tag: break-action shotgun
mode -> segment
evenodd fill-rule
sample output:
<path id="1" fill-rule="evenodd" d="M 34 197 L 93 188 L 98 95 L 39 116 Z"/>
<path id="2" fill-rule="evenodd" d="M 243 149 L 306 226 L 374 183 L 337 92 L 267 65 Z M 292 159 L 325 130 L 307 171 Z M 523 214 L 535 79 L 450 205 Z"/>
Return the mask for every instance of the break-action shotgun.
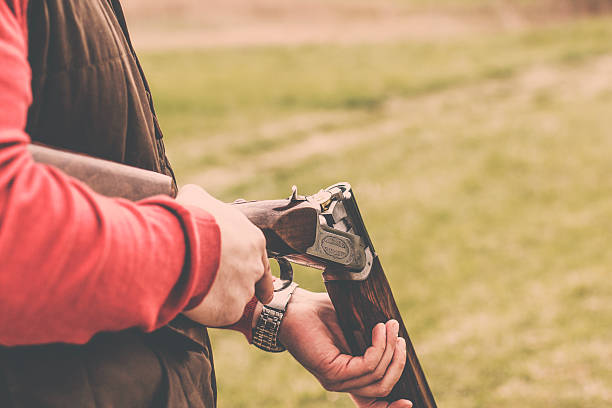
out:
<path id="1" fill-rule="evenodd" d="M 436 404 L 394 299 L 392 292 L 361 216 L 354 193 L 348 183 L 338 183 L 310 196 L 298 195 L 296 187 L 288 199 L 255 201 L 239 200 L 233 203 L 252 222 L 264 232 L 269 256 L 279 260 L 281 279 L 290 282 L 293 278 L 290 262 L 321 269 L 327 291 L 335 308 L 340 326 L 353 355 L 362 355 L 371 343 L 371 331 L 376 324 L 394 319 L 400 323 L 400 336 L 406 340 L 407 352 L 407 363 L 400 379 L 385 400 L 392 401 L 405 398 L 411 400 L 416 408 L 435 408 Z M 176 196 L 176 190 L 171 178 L 157 173 L 91 157 L 30 144 L 29 150 L 36 161 L 51 165 L 80 180 L 102 195 L 138 200 L 158 194 Z"/>

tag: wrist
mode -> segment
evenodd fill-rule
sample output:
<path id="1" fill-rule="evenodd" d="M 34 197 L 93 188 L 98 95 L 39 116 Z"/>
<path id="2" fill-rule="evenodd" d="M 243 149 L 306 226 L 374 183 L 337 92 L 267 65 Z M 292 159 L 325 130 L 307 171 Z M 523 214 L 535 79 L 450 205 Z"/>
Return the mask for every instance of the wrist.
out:
<path id="1" fill-rule="evenodd" d="M 262 310 L 260 315 L 253 330 L 253 344 L 257 347 L 265 351 L 272 352 L 280 352 L 286 350 L 279 338 L 279 333 L 280 327 L 285 315 L 289 303 L 293 294 L 299 285 L 295 282 L 291 282 L 288 286 L 277 289 L 271 302 L 262 306 Z"/>
<path id="2" fill-rule="evenodd" d="M 283 320 L 280 326 L 278 337 L 280 342 L 285 345 L 291 344 L 296 332 L 300 332 L 304 322 L 304 317 L 314 312 L 321 315 L 321 316 L 331 314 L 335 316 L 335 311 L 332 306 L 327 293 L 312 292 L 301 288 L 297 288 L 290 300 Z"/>

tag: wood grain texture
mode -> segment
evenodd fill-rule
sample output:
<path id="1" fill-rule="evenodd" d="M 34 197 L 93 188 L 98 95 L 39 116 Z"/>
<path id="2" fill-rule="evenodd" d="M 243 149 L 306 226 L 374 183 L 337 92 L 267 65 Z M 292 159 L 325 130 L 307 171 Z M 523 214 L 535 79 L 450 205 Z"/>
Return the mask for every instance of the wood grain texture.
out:
<path id="1" fill-rule="evenodd" d="M 349 281 L 333 280 L 333 271 L 328 271 L 324 273 L 326 288 L 336 310 L 341 328 L 354 355 L 362 355 L 371 343 L 371 333 L 374 326 L 379 323 L 394 319 L 398 321 L 400 325 L 399 335 L 406 340 L 407 352 L 407 363 L 399 381 L 385 400 L 392 401 L 404 398 L 411 400 L 414 408 L 435 408 L 436 404 L 394 299 L 378 257 L 376 257 L 369 277 L 363 281 Z"/>
<path id="2" fill-rule="evenodd" d="M 248 217 L 250 221 L 263 231 L 265 236 L 268 250 L 281 255 L 303 253 L 314 244 L 316 236 L 316 229 L 318 222 L 318 214 L 313 205 L 307 202 L 291 202 L 286 198 L 285 200 L 270 200 L 235 203 L 235 207 Z"/>
<path id="3" fill-rule="evenodd" d="M 161 194 L 173 197 L 177 194 L 171 177 L 162 174 L 110 161 L 104 160 L 81 154 L 78 154 L 37 145 L 29 145 L 28 149 L 35 161 L 56 167 L 68 175 L 81 181 L 100 194 L 111 197 L 120 197 L 135 201 Z"/>

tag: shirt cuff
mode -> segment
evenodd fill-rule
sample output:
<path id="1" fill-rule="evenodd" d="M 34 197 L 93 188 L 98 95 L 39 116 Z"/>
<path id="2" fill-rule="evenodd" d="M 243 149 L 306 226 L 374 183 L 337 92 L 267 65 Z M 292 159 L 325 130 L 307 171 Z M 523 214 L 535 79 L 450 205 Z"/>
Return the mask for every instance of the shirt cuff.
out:
<path id="1" fill-rule="evenodd" d="M 253 297 L 247 304 L 244 309 L 243 314 L 240 320 L 232 325 L 224 327 L 224 328 L 233 330 L 241 332 L 246 338 L 249 343 L 252 343 L 253 337 L 253 332 L 252 325 L 253 317 L 258 301 L 256 297 Z"/>
<path id="2" fill-rule="evenodd" d="M 183 268 L 180 276 L 160 312 L 158 321 L 164 325 L 182 311 L 191 309 L 199 305 L 208 293 L 216 278 L 220 260 L 221 250 L 221 242 L 220 229 L 212 215 L 199 207 L 191 206 L 182 206 L 174 200 L 164 196 L 156 196 L 139 202 L 139 204 L 161 206 L 168 210 L 176 216 L 181 226 L 185 242 L 185 252 Z"/>

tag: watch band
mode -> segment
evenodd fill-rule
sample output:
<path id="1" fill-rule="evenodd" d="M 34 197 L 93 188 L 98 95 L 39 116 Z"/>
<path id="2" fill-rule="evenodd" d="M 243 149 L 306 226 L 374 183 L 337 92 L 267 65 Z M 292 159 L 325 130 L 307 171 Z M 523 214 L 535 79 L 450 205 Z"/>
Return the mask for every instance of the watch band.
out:
<path id="1" fill-rule="evenodd" d="M 268 305 L 264 305 L 261 313 L 253 330 L 253 344 L 263 350 L 270 352 L 281 352 L 286 349 L 278 340 L 278 334 L 281 322 L 285 313 L 287 305 L 293 293 L 299 285 L 293 281 L 289 286 L 279 291 L 274 293 L 274 298 Z"/>

